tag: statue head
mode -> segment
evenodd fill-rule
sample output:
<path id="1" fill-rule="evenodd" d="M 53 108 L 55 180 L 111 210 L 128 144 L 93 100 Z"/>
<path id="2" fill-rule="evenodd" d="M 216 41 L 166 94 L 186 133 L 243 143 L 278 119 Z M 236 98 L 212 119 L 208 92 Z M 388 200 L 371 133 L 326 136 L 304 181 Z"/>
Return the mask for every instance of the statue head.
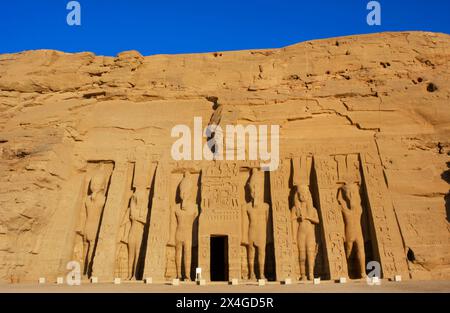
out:
<path id="1" fill-rule="evenodd" d="M 264 198 L 263 189 L 263 185 L 260 184 L 263 183 L 263 178 L 262 173 L 259 169 L 255 168 L 254 167 L 251 171 L 251 176 L 248 184 L 251 197 L 254 202 L 263 202 L 263 196 Z"/>
<path id="2" fill-rule="evenodd" d="M 102 171 L 98 170 L 92 177 L 90 181 L 89 190 L 90 188 L 91 193 L 94 193 L 103 191 L 105 187 L 105 177 Z"/>
<path id="3" fill-rule="evenodd" d="M 182 202 L 189 201 L 191 197 L 192 185 L 192 181 L 190 171 L 189 173 L 188 171 L 184 173 L 182 181 L 180 182 L 179 189 L 179 194 L 182 201 Z"/>
<path id="4" fill-rule="evenodd" d="M 353 201 L 358 200 L 360 196 L 360 192 L 359 187 L 356 183 L 353 183 L 349 184 L 345 184 L 342 188 L 343 194 L 345 198 L 349 201 Z"/>
<path id="5" fill-rule="evenodd" d="M 134 208 L 137 206 L 137 202 L 138 202 L 136 194 L 136 191 L 134 191 L 130 198 L 130 200 L 129 207 L 133 209 Z"/>
<path id="6" fill-rule="evenodd" d="M 297 185 L 297 190 L 296 194 L 300 202 L 308 202 L 310 198 L 310 190 L 308 185 L 303 184 L 301 185 Z"/>
<path id="7" fill-rule="evenodd" d="M 133 205 L 137 205 L 139 202 L 140 204 L 144 203 L 145 197 L 147 196 L 145 191 L 146 190 L 142 188 L 138 188 L 136 189 L 135 189 L 131 198 L 131 203 L 132 201 Z"/>

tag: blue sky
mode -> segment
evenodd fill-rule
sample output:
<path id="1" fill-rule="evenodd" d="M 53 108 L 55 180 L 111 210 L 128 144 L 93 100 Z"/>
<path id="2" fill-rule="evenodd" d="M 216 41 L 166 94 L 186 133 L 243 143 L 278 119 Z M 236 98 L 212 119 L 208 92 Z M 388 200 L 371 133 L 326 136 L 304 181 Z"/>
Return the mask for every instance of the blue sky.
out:
<path id="1" fill-rule="evenodd" d="M 379 0 L 382 8 L 382 26 L 369 26 L 366 22 L 368 0 L 184 0 L 79 0 L 81 7 L 81 26 L 69 26 L 66 22 L 68 0 L 1 0 L 0 5 L 0 53 L 6 53 L 34 49 L 54 49 L 68 52 L 91 51 L 100 55 L 115 55 L 121 51 L 135 49 L 146 55 L 165 53 L 186 53 L 280 47 L 307 40 L 347 35 L 385 31 L 418 30 L 441 32 L 450 34 L 450 0 Z"/>

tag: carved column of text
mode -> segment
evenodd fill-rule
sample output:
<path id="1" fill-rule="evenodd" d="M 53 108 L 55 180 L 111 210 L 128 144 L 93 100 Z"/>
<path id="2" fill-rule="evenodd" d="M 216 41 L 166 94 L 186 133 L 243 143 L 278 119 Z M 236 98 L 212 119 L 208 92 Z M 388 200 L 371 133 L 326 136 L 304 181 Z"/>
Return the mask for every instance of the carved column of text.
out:
<path id="1" fill-rule="evenodd" d="M 217 162 L 212 165 L 202 169 L 201 188 L 201 213 L 199 217 L 199 248 L 198 246 L 199 255 L 198 266 L 202 268 L 202 273 L 205 279 L 210 280 L 210 235 L 224 235 L 228 236 L 229 254 L 228 253 L 229 274 L 229 278 L 237 278 L 241 277 L 241 262 L 240 253 L 241 231 L 240 204 L 238 198 L 238 187 L 237 180 L 238 168 L 236 164 L 228 164 L 224 162 Z"/>
<path id="2" fill-rule="evenodd" d="M 408 273 L 407 264 L 400 232 L 396 219 L 392 202 L 384 178 L 383 170 L 377 159 L 373 158 L 368 154 L 361 154 L 361 160 L 365 185 L 374 226 L 377 247 L 382 267 L 383 277 L 390 278 L 398 274 L 408 277 Z"/>
<path id="3" fill-rule="evenodd" d="M 314 157 L 314 163 L 317 176 L 320 204 L 321 209 L 320 211 L 324 237 L 325 241 L 326 254 L 329 266 L 330 279 L 337 279 L 340 277 L 348 277 L 347 265 L 344 247 L 343 226 L 342 215 L 338 207 L 336 198 L 337 164 L 331 157 Z"/>
<path id="4" fill-rule="evenodd" d="M 154 196 L 153 196 L 150 220 L 149 233 L 147 244 L 147 248 L 144 272 L 144 277 L 151 277 L 155 280 L 164 280 L 164 276 L 166 268 L 166 248 L 169 238 L 169 225 L 170 213 L 169 190 L 169 173 L 167 169 L 167 165 L 163 163 L 159 163 L 156 169 L 154 188 Z"/>
<path id="5" fill-rule="evenodd" d="M 288 196 L 289 192 L 288 179 L 289 181 L 289 170 L 290 166 L 289 162 L 282 161 L 279 166 L 278 170 L 270 173 L 270 184 L 272 208 L 273 220 L 274 242 L 276 270 L 276 276 L 278 280 L 293 276 L 293 261 L 292 238 L 292 234 L 290 225 L 289 202 Z"/>

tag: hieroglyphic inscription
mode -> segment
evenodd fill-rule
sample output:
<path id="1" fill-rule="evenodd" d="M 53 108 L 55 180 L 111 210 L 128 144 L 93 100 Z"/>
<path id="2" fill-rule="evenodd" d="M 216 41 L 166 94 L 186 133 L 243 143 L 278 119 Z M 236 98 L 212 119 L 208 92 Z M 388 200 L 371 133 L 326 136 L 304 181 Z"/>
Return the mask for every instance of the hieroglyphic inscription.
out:
<path id="1" fill-rule="evenodd" d="M 348 274 L 346 257 L 344 247 L 344 240 L 343 231 L 344 227 L 340 211 L 336 199 L 337 183 L 339 179 L 338 174 L 338 163 L 333 157 L 323 156 L 318 156 L 314 158 L 314 164 L 317 177 L 321 210 L 320 212 L 325 242 L 326 255 L 328 260 L 330 277 L 332 279 L 337 279 L 340 277 L 346 277 Z"/>
<path id="2" fill-rule="evenodd" d="M 239 168 L 236 163 L 219 162 L 215 162 L 202 170 L 201 181 L 201 213 L 199 219 L 199 265 L 202 269 L 203 277 L 208 280 L 210 276 L 210 239 L 211 235 L 224 235 L 228 236 L 228 253 L 229 277 L 236 278 L 241 277 L 240 246 L 241 238 L 241 209 L 239 201 L 238 185 L 237 181 Z"/>
<path id="3" fill-rule="evenodd" d="M 159 162 L 156 167 L 156 172 L 154 176 L 154 189 L 150 217 L 149 234 L 147 244 L 147 251 L 145 260 L 144 277 L 151 277 L 155 280 L 163 280 L 166 267 L 166 246 L 169 240 L 169 221 L 170 217 L 169 186 L 169 172 L 165 163 Z"/>
<path id="4" fill-rule="evenodd" d="M 399 274 L 408 277 L 408 270 L 399 228 L 396 219 L 392 202 L 385 182 L 383 178 L 383 170 L 379 160 L 366 153 L 361 155 L 361 161 L 365 185 L 374 226 L 376 241 L 376 245 L 381 263 L 382 267 L 383 277 L 390 278 Z"/>
<path id="5" fill-rule="evenodd" d="M 290 225 L 289 201 L 288 197 L 289 193 L 289 184 L 290 160 L 281 160 L 278 170 L 270 173 L 270 184 L 272 207 L 273 220 L 274 238 L 274 243 L 276 262 L 276 276 L 278 280 L 288 277 L 293 277 L 294 273 L 293 259 L 292 232 Z"/>

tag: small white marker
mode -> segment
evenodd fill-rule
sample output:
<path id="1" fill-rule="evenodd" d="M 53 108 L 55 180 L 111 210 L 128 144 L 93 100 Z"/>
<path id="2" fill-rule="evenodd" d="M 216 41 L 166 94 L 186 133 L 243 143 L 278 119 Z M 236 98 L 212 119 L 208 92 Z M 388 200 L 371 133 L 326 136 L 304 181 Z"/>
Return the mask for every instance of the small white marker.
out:
<path id="1" fill-rule="evenodd" d="M 231 285 L 239 285 L 239 280 L 237 278 L 233 278 L 231 281 Z"/>
<path id="2" fill-rule="evenodd" d="M 206 284 L 206 280 L 205 279 L 201 279 L 197 281 L 197 284 L 201 286 L 207 285 Z"/>
<path id="3" fill-rule="evenodd" d="M 321 280 L 320 278 L 314 278 L 313 283 L 315 285 L 316 285 L 320 284 Z"/>
<path id="4" fill-rule="evenodd" d="M 96 277 L 91 277 L 90 281 L 91 281 L 92 284 L 97 284 L 98 282 L 98 278 Z"/>
<path id="5" fill-rule="evenodd" d="M 59 285 L 63 284 L 64 282 L 64 278 L 62 277 L 57 277 L 56 283 Z"/>
<path id="6" fill-rule="evenodd" d="M 291 285 L 292 283 L 292 279 L 291 278 L 287 278 L 284 280 L 284 284 L 287 285 Z"/>
<path id="7" fill-rule="evenodd" d="M 380 285 L 381 283 L 381 281 L 379 277 L 375 276 L 373 277 L 368 277 L 366 278 L 367 284 L 372 286 L 375 285 Z"/>
<path id="8" fill-rule="evenodd" d="M 265 286 L 266 282 L 266 280 L 264 279 L 258 279 L 258 286 Z"/>
<path id="9" fill-rule="evenodd" d="M 180 280 L 178 279 L 173 279 L 172 281 L 172 285 L 175 286 L 179 286 L 180 284 Z"/>
<path id="10" fill-rule="evenodd" d="M 39 280 L 39 284 L 45 284 L 46 283 L 46 279 L 44 277 L 40 277 Z"/>
<path id="11" fill-rule="evenodd" d="M 401 282 L 402 280 L 402 276 L 400 275 L 395 275 L 394 280 L 396 282 Z"/>
<path id="12" fill-rule="evenodd" d="M 200 281 L 202 278 L 202 269 L 199 267 L 197 267 L 196 270 L 196 281 Z"/>
<path id="13" fill-rule="evenodd" d="M 345 277 L 340 277 L 339 279 L 339 283 L 344 284 L 347 282 L 347 278 Z"/>
<path id="14" fill-rule="evenodd" d="M 114 284 L 121 284 L 121 279 L 119 278 L 114 278 Z"/>
<path id="15" fill-rule="evenodd" d="M 145 284 L 152 284 L 153 283 L 152 278 L 153 277 L 149 277 L 145 279 Z"/>

